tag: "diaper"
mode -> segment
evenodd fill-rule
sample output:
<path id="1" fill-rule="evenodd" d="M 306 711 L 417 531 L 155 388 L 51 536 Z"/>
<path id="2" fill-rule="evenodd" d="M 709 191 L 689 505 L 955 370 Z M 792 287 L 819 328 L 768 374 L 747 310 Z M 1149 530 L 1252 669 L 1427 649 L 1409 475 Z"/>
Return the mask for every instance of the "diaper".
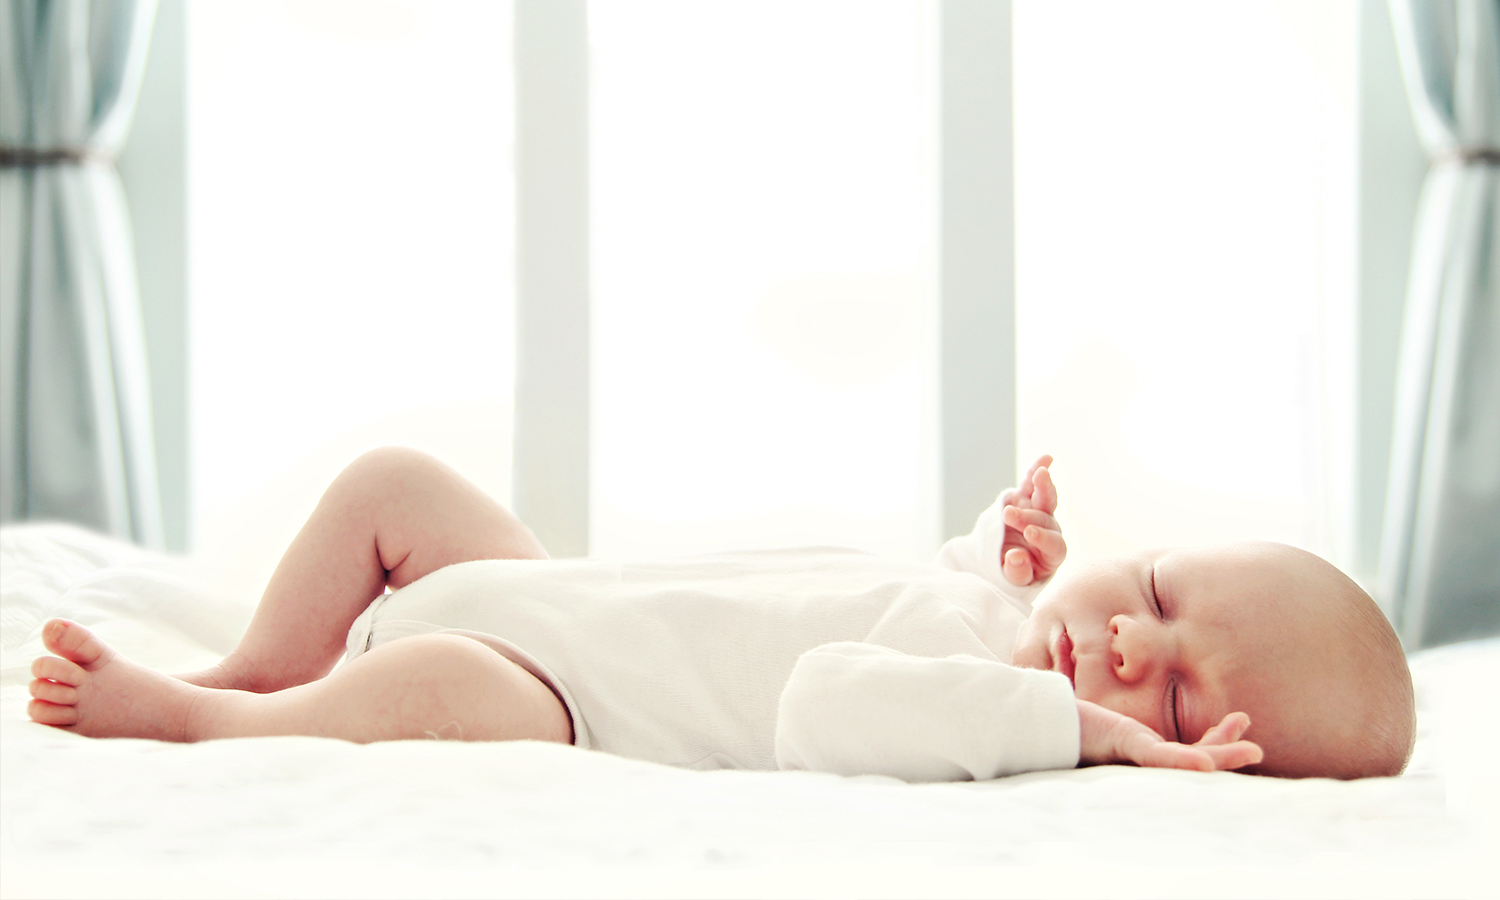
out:
<path id="1" fill-rule="evenodd" d="M 420 621 L 382 616 L 382 610 L 393 594 L 387 593 L 376 598 L 353 622 L 346 637 L 346 663 L 374 648 L 405 637 L 430 634 L 456 634 L 476 640 L 523 668 L 552 690 L 564 705 L 571 720 L 575 746 L 586 749 L 592 746 L 590 734 L 576 701 L 561 679 L 533 656 L 509 641 L 488 633 L 459 628 L 452 628 Z"/>

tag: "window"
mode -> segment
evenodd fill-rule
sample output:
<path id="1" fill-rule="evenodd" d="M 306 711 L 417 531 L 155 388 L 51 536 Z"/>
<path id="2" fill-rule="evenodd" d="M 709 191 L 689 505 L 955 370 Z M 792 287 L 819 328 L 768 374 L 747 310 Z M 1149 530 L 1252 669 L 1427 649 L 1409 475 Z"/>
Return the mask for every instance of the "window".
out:
<path id="1" fill-rule="evenodd" d="M 385 443 L 414 444 L 450 460 L 503 500 L 509 493 L 509 407 L 512 377 L 512 215 L 510 4 L 463 0 L 437 2 L 213 0 L 190 7 L 191 405 L 195 546 L 213 555 L 261 541 L 265 554 L 280 553 L 332 475 L 362 450 Z M 243 577 L 255 583 L 275 560 L 254 562 Z"/>
<path id="2" fill-rule="evenodd" d="M 1019 435 L 1021 459 L 1053 452 L 1070 548 L 1078 556 L 1156 545 L 1262 538 L 1297 544 L 1338 561 L 1347 556 L 1351 461 L 1355 153 L 1354 4 L 1061 2 L 1015 4 Z"/>
<path id="3" fill-rule="evenodd" d="M 937 535 L 934 4 L 818 1 L 793 3 L 603 2 L 591 4 L 594 308 L 591 553 L 609 557 L 829 543 L 923 559 L 935 552 Z"/>

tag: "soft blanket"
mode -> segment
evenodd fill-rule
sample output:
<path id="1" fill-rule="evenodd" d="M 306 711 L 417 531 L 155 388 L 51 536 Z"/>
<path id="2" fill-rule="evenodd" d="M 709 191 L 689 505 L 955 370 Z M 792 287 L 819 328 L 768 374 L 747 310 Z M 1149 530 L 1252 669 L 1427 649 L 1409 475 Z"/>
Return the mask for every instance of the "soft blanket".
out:
<path id="1" fill-rule="evenodd" d="M 1482 877 L 1478 862 L 1500 844 L 1494 689 L 1500 682 L 1500 641 L 1490 639 L 1414 655 L 1421 719 L 1417 757 L 1404 777 L 1345 782 L 1104 767 L 1032 774 L 980 783 L 910 785 L 891 779 L 791 772 L 687 771 L 560 745 L 403 742 L 363 746 L 312 738 L 260 738 L 182 745 L 136 740 L 91 740 L 31 723 L 25 716 L 29 664 L 41 651 L 39 626 L 52 615 L 76 618 L 139 662 L 172 672 L 206 666 L 231 648 L 252 613 L 257 590 L 221 585 L 189 560 L 154 554 L 67 526 L 31 525 L 0 529 L 0 663 L 0 896 L 994 896 L 1496 896 L 1495 879 Z"/>

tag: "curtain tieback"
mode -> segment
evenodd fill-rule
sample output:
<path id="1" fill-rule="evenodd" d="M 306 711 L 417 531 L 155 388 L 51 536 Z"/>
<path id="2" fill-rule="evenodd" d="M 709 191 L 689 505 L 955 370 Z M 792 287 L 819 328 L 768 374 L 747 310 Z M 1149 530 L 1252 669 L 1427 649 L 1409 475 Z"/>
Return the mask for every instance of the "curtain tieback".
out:
<path id="1" fill-rule="evenodd" d="M 1500 166 L 1500 148 L 1480 145 L 1470 145 L 1445 148 L 1434 154 L 1434 160 L 1438 162 L 1450 162 L 1466 165 Z"/>
<path id="2" fill-rule="evenodd" d="M 30 168 L 69 164 L 80 164 L 90 162 L 111 162 L 111 157 L 105 152 L 90 148 L 50 148 L 46 149 L 0 146 L 0 168 Z"/>

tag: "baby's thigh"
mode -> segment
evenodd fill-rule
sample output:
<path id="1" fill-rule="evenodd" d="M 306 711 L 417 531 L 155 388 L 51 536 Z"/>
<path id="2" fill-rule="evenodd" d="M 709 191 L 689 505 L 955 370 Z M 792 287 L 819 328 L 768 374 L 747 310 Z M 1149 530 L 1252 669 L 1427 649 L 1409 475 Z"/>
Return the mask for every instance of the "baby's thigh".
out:
<path id="1" fill-rule="evenodd" d="M 476 741 L 531 740 L 572 743 L 572 722 L 565 706 L 549 686 L 534 675 L 481 642 L 462 635 L 440 633 L 402 638 L 371 650 L 355 661 L 381 656 L 385 665 L 411 673 L 422 709 L 418 715 L 429 723 L 425 733 L 438 738 Z"/>

